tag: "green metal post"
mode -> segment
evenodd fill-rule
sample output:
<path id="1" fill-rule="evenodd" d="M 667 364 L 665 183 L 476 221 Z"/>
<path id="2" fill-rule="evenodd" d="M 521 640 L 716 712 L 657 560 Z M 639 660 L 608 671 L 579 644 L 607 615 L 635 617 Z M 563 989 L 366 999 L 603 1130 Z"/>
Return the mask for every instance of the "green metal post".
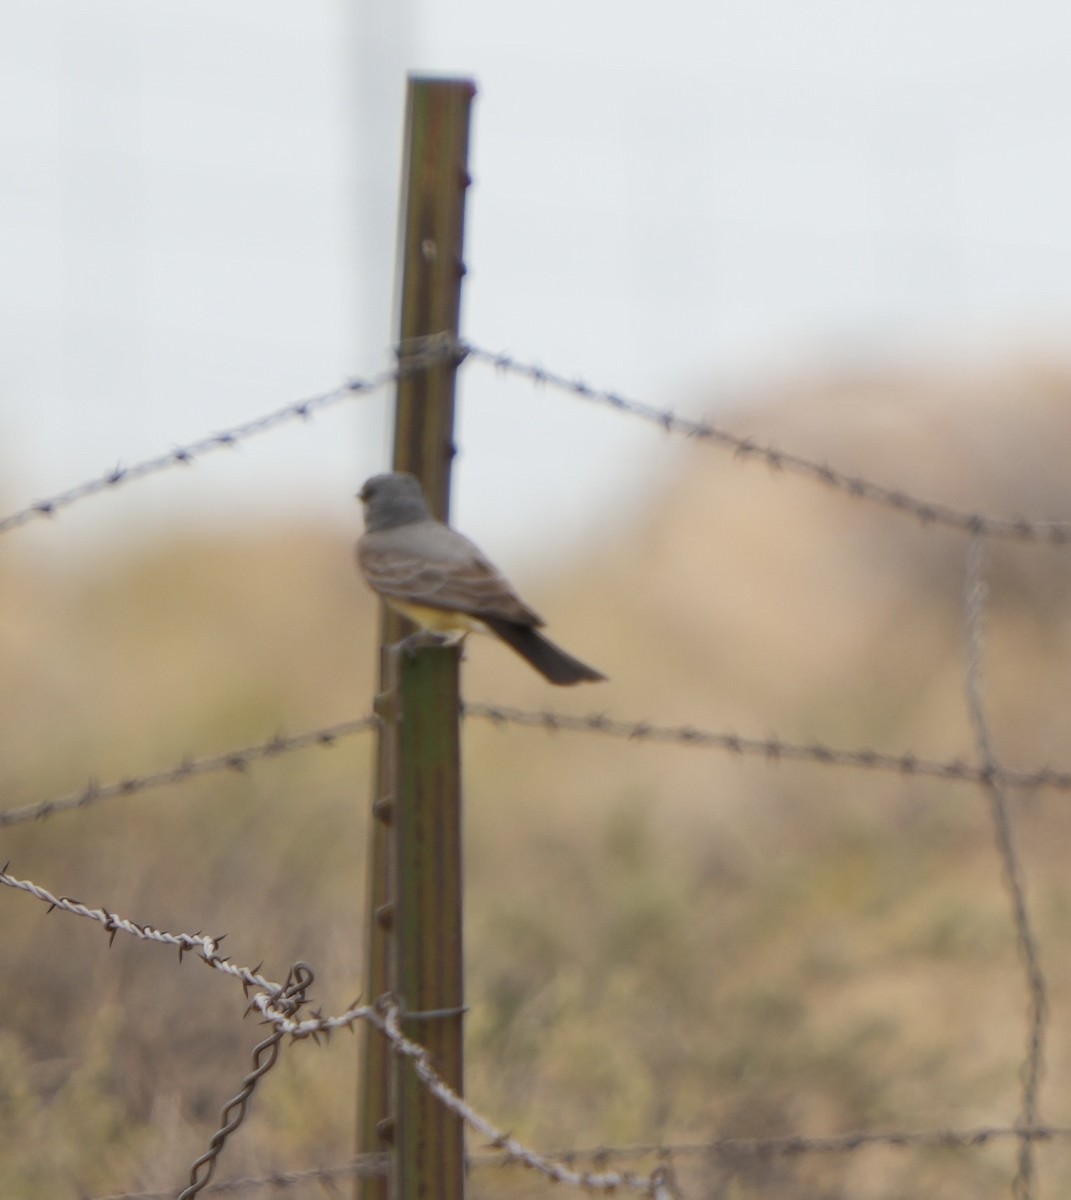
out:
<path id="1" fill-rule="evenodd" d="M 440 334 L 456 338 L 459 326 L 470 111 L 476 88 L 470 80 L 409 79 L 399 245 L 400 280 L 398 334 L 401 361 L 427 337 Z M 439 721 L 421 720 L 421 729 L 454 730 L 453 771 L 457 773 L 457 651 L 421 649 L 411 661 L 433 676 L 430 682 L 422 676 L 413 695 L 406 669 L 393 681 L 388 652 L 411 628 L 401 617 L 384 608 L 381 619 L 381 694 L 378 706 L 385 723 L 376 770 L 373 834 L 370 845 L 367 993 L 374 997 L 405 984 L 414 994 L 404 1000 L 411 1011 L 460 1007 L 462 994 L 460 970 L 461 923 L 460 898 L 449 929 L 441 922 L 427 926 L 423 935 L 457 947 L 457 980 L 448 984 L 449 999 L 427 999 L 435 989 L 410 972 L 428 957 L 426 946 L 396 936 L 399 890 L 410 886 L 396 876 L 398 866 L 413 862 L 412 854 L 392 847 L 398 822 L 400 780 L 395 769 L 394 736 L 409 737 L 394 721 L 396 713 L 430 713 L 428 696 L 438 696 Z M 357 1200 L 387 1200 L 388 1195 L 461 1197 L 463 1160 L 459 1129 L 443 1135 L 453 1148 L 435 1161 L 457 1163 L 457 1180 L 428 1179 L 423 1193 L 409 1166 L 425 1153 L 409 1143 L 413 1135 L 421 1145 L 430 1127 L 424 1117 L 402 1116 L 398 1105 L 409 1090 L 403 1079 L 395 1091 L 395 1062 L 383 1038 L 366 1027 L 358 1134 L 358 1152 L 394 1151 L 393 1188 L 377 1177 L 358 1181 Z M 405 374 L 399 379 L 396 396 L 393 468 L 419 477 L 435 515 L 448 518 L 453 439 L 456 362 L 448 359 L 428 369 Z M 460 1018 L 446 1021 L 432 1033 L 436 1060 L 453 1086 L 462 1088 Z M 403 825 L 420 837 L 421 824 L 407 807 Z M 428 829 L 429 836 L 441 837 L 441 829 Z M 455 882 L 460 897 L 460 867 Z M 401 1127 L 407 1148 L 398 1140 Z M 428 1032 L 422 1025 L 412 1036 Z"/>
<path id="2" fill-rule="evenodd" d="M 462 1006 L 463 1002 L 461 806 L 458 677 L 459 656 L 455 648 L 431 648 L 412 654 L 403 649 L 394 651 L 392 664 L 398 702 L 395 712 L 394 767 L 396 783 L 394 821 L 395 906 L 393 928 L 396 951 L 395 997 L 406 1013 L 417 1014 L 402 1021 L 403 1032 L 428 1048 L 437 1070 L 456 1091 L 462 1092 Z M 461 1119 L 443 1107 L 420 1082 L 409 1058 L 395 1057 L 394 1198 L 398 1200 L 461 1200 L 464 1194 L 464 1129 Z"/>

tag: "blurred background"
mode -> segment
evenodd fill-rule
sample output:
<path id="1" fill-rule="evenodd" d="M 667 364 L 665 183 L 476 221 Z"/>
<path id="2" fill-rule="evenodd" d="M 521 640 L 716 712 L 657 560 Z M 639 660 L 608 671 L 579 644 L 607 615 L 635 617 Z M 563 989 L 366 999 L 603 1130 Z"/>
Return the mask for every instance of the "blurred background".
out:
<path id="1" fill-rule="evenodd" d="M 672 0 L 656 16 L 641 4 L 547 3 L 535 22 L 487 0 L 277 3 L 16 3 L 0 14 L 0 148 L 7 168 L 0 201 L 0 452 L 8 507 L 375 369 L 389 357 L 404 72 L 467 74 L 477 79 L 464 329 L 469 338 L 626 392 L 709 412 L 752 388 L 813 367 L 973 361 L 1032 348 L 1059 352 L 1071 302 L 1071 157 L 1064 114 L 1071 103 L 1071 18 L 1057 2 L 997 3 L 702 3 Z M 614 515 L 634 471 L 656 479 L 665 460 L 628 424 L 548 411 L 484 378 L 466 388 L 457 515 L 480 534 L 520 520 L 537 548 L 581 505 L 599 527 Z M 87 540 L 147 519 L 311 511 L 352 527 L 351 486 L 386 461 L 386 403 L 369 401 L 307 432 L 204 471 L 196 486 L 164 478 L 144 488 L 137 509 L 105 501 L 77 532 Z"/>
<path id="2" fill-rule="evenodd" d="M 463 330 L 472 341 L 948 504 L 1034 519 L 1070 517 L 1071 373 L 1065 330 L 1071 310 L 1071 17 L 1056 3 L 713 3 L 542 5 L 537 15 L 490 3 L 96 3 L 7 3 L 0 21 L 0 514 L 389 364 L 402 110 L 406 71 L 470 75 L 477 81 Z M 466 728 L 470 1097 L 502 1126 L 545 1148 L 866 1129 L 1008 1125 L 1016 1118 L 1027 1000 L 983 795 L 963 785 L 725 758 L 710 752 L 471 724 Z M 609 674 L 610 684 L 561 697 L 495 644 L 469 647 L 464 690 L 472 698 L 955 759 L 974 754 L 963 702 L 963 539 L 470 363 L 462 370 L 455 520 L 505 568 L 564 645 Z M 375 610 L 354 574 L 355 488 L 389 461 L 389 394 L 369 397 L 7 533 L 0 547 L 0 696 L 3 808 L 365 713 L 372 704 Z M 226 981 L 155 948 L 122 944 L 15 894 L 4 894 L 0 986 L 0 1173 L 4 1194 L 29 1198 L 173 1188 L 202 1151 L 260 1036 Z M 230 775 L 0 831 L 0 859 L 47 887 L 167 929 L 227 931 L 229 953 L 278 977 L 297 956 L 313 962 L 324 1008 L 343 1009 L 359 989 L 371 743 L 358 738 Z M 985 677 L 997 751 L 1016 767 L 1066 766 L 1068 563 L 1059 548 L 994 546 Z M 693 1195 L 880 1198 L 1006 1194 L 1015 1145 L 694 1164 Z M 341 1162 L 352 1152 L 357 1063 L 345 1040 L 289 1052 L 223 1162 L 234 1175 Z M 1014 808 L 1053 1011 L 1042 1112 L 1057 1125 L 1067 1111 L 1066 970 L 1056 955 L 1071 900 L 1067 801 L 1037 790 Z M 536 1183 L 475 1173 L 473 1194 L 540 1194 Z M 1038 1151 L 1047 1188 L 1071 1181 L 1066 1148 Z"/>

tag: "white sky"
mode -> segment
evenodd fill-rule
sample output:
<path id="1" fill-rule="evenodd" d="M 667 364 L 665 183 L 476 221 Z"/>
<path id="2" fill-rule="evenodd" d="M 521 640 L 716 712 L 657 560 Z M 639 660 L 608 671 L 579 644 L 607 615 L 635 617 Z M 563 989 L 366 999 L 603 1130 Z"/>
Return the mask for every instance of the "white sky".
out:
<path id="1" fill-rule="evenodd" d="M 0 513 L 382 366 L 389 341 L 404 75 L 409 70 L 472 76 L 479 87 L 473 132 L 464 331 L 473 340 L 648 401 L 696 413 L 759 383 L 822 365 L 955 356 L 977 361 L 1039 347 L 1065 357 L 1071 305 L 1071 13 L 1066 4 L 985 0 L 665 0 L 542 0 L 538 7 L 491 0 L 242 1 L 6 0 L 0 19 Z M 509 523 L 536 549 L 642 506 L 674 460 L 662 436 L 637 424 L 469 367 L 464 371 L 456 520 L 508 567 L 524 554 L 502 546 Z M 150 536 L 155 521 L 315 511 L 358 528 L 353 490 L 388 462 L 387 399 L 354 401 L 315 422 L 73 508 L 49 529 L 35 524 L 7 536 L 59 549 L 103 536 Z"/>

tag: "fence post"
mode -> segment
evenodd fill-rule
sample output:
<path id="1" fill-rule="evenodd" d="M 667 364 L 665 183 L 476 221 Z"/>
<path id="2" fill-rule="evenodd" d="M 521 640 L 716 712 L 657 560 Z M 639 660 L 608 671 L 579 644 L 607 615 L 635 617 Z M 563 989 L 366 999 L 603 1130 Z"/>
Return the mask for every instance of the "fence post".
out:
<path id="1" fill-rule="evenodd" d="M 421 649 L 414 655 L 392 656 L 390 649 L 409 629 L 405 620 L 384 608 L 381 617 L 380 712 L 384 719 L 376 768 L 373 831 L 370 841 L 367 994 L 374 998 L 391 989 L 409 1011 L 456 1010 L 462 1005 L 462 958 L 457 652 L 451 649 Z M 408 83 L 399 246 L 400 290 L 398 325 L 400 362 L 426 337 L 437 334 L 458 337 L 470 110 L 476 87 L 471 81 L 410 78 Z M 464 1194 L 463 1132 L 459 1121 L 424 1093 L 407 1062 L 395 1061 L 383 1037 L 364 1026 L 357 1152 L 393 1151 L 393 1187 L 383 1178 L 357 1179 L 357 1200 L 423 1195 L 455 1200 Z M 435 516 L 448 518 L 457 361 L 447 358 L 427 369 L 401 375 L 396 388 L 393 468 L 419 477 Z M 460 1092 L 462 1084 L 462 1023 L 459 1015 L 404 1023 L 407 1034 L 428 1046 L 443 1077 Z"/>

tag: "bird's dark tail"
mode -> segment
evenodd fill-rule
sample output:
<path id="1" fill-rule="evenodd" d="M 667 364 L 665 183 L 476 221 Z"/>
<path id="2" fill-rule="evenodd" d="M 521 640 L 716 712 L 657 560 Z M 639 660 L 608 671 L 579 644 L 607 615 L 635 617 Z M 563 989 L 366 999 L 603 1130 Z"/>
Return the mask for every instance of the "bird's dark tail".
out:
<path id="1" fill-rule="evenodd" d="M 480 619 L 490 630 L 526 660 L 551 683 L 560 686 L 567 686 L 587 681 L 595 682 L 606 680 L 605 676 L 565 652 L 532 627 L 492 617 L 481 615 Z"/>

